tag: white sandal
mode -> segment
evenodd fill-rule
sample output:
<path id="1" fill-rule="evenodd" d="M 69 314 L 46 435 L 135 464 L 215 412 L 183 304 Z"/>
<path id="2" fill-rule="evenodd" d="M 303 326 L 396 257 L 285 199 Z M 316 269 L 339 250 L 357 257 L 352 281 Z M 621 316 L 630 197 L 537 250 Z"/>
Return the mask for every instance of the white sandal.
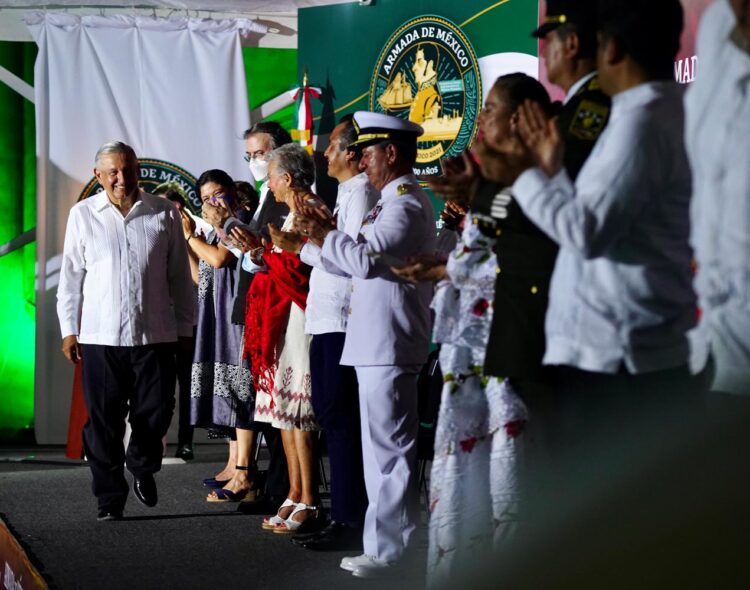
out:
<path id="1" fill-rule="evenodd" d="M 294 520 L 294 516 L 298 513 L 304 511 L 313 511 L 318 512 L 320 507 L 313 505 L 309 505 L 302 503 L 297 503 L 294 509 L 288 518 L 284 520 L 274 528 L 273 532 L 279 534 L 287 534 L 296 532 L 300 526 L 309 520 L 298 521 Z M 312 518 L 319 518 L 316 516 Z"/>
<path id="2" fill-rule="evenodd" d="M 285 519 L 279 516 L 280 511 L 285 508 L 294 506 L 296 511 L 297 503 L 289 498 L 287 498 L 278 509 L 276 514 L 269 518 L 264 518 L 262 525 L 263 530 L 274 530 L 281 524 L 285 523 Z M 294 514 L 294 509 L 291 513 Z"/>

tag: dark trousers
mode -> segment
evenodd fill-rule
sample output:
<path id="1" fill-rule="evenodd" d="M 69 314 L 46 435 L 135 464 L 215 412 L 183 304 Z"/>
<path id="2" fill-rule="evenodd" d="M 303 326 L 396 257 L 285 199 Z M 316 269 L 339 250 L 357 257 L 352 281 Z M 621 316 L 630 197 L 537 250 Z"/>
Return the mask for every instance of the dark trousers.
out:
<path id="1" fill-rule="evenodd" d="M 190 400 L 192 368 L 195 340 L 194 336 L 189 339 L 185 339 L 178 344 L 176 350 L 176 367 L 179 396 L 178 437 L 178 446 L 187 445 L 192 444 L 194 428 L 191 424 L 190 416 L 191 404 Z"/>
<path id="2" fill-rule="evenodd" d="M 257 431 L 263 434 L 270 456 L 266 477 L 265 492 L 269 500 L 273 504 L 280 504 L 285 500 L 288 494 L 290 485 L 288 474 L 288 467 L 281 437 L 279 429 L 273 427 L 269 424 L 265 423 L 256 423 Z"/>
<path id="3" fill-rule="evenodd" d="M 704 394 L 707 382 L 704 375 L 692 376 L 686 366 L 640 374 L 630 374 L 624 369 L 615 374 L 594 373 L 567 366 L 554 367 L 551 386 L 528 395 L 521 387 L 521 393 L 530 410 L 529 428 L 524 434 L 526 444 L 522 466 L 523 512 L 525 519 L 533 520 L 546 517 L 546 507 L 575 501 L 601 485 L 605 488 L 611 482 L 639 474 L 641 469 L 656 457 L 666 456 L 678 441 L 696 442 L 702 437 L 705 426 Z M 654 477 L 650 482 L 653 488 L 674 483 Z M 686 477 L 698 476 L 685 472 Z"/>
<path id="4" fill-rule="evenodd" d="M 84 344 L 82 353 L 85 358 L 83 365 L 83 389 L 89 416 L 83 434 L 85 454 L 93 475 L 92 489 L 100 508 L 123 509 L 129 488 L 124 475 L 124 465 L 137 477 L 157 472 L 161 468 L 162 452 L 162 438 L 168 429 L 174 408 L 175 376 L 175 348 L 173 342 L 132 347 L 107 346 Z M 127 451 L 123 443 L 128 413 L 132 431 Z"/>
<path id="5" fill-rule="evenodd" d="M 310 348 L 310 363 L 312 394 L 311 399 L 317 422 L 323 428 L 327 441 L 331 475 L 331 519 L 361 527 L 368 504 L 364 481 L 362 458 L 358 389 L 356 373 L 353 367 L 341 366 L 340 361 L 345 339 L 345 333 L 327 333 L 313 336 Z"/>

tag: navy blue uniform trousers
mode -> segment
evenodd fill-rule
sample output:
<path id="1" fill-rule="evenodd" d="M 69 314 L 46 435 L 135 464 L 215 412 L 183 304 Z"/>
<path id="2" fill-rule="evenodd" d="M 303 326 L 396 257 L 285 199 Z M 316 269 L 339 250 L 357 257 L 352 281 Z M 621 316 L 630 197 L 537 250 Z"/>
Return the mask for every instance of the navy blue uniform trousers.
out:
<path id="1" fill-rule="evenodd" d="M 311 399 L 316 420 L 324 430 L 327 442 L 330 466 L 331 504 L 331 518 L 335 521 L 361 527 L 363 523 L 368 502 L 364 482 L 357 378 L 354 368 L 339 365 L 345 338 L 344 332 L 313 335 L 310 348 L 310 363 L 312 392 Z"/>

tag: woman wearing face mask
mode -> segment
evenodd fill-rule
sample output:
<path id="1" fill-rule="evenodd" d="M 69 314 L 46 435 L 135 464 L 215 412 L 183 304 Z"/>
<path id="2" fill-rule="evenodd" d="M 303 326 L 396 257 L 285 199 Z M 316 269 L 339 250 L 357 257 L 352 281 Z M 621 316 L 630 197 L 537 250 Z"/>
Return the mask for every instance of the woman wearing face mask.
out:
<path id="1" fill-rule="evenodd" d="M 215 227 L 205 235 L 195 235 L 195 222 L 185 212 L 182 216 L 184 230 L 190 256 L 198 261 L 198 320 L 191 386 L 191 419 L 195 426 L 205 428 L 219 436 L 231 437 L 229 457 L 226 467 L 214 477 L 204 481 L 204 485 L 217 488 L 206 497 L 209 502 L 224 502 L 254 499 L 255 466 L 251 465 L 252 449 L 256 436 L 253 428 L 254 398 L 250 368 L 243 357 L 243 328 L 232 323 L 230 315 L 238 277 L 238 259 L 220 239 L 226 237 Z M 222 170 L 208 170 L 201 175 L 196 185 L 203 203 L 222 208 L 242 221 L 249 221 L 249 213 L 238 204 L 235 182 Z"/>

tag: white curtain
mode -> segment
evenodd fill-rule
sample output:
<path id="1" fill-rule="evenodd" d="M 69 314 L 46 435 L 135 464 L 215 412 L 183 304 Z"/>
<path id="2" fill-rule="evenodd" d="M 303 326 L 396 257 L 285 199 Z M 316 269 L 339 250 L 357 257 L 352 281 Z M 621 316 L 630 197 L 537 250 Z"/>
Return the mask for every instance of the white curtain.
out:
<path id="1" fill-rule="evenodd" d="M 140 158 L 155 158 L 175 164 L 196 176 L 209 168 L 221 168 L 239 180 L 249 175 L 242 159 L 244 151 L 242 133 L 249 123 L 246 81 L 239 36 L 255 26 L 251 21 L 173 20 L 126 16 L 76 16 L 58 13 L 32 13 L 25 20 L 39 48 L 35 69 L 35 91 L 37 134 L 37 258 L 38 262 L 35 397 L 35 430 L 38 444 L 62 444 L 66 439 L 73 369 L 60 353 L 60 331 L 55 310 L 56 289 L 65 228 L 69 210 L 93 175 L 93 158 L 99 146 L 108 141 L 121 140 L 131 145 Z"/>

